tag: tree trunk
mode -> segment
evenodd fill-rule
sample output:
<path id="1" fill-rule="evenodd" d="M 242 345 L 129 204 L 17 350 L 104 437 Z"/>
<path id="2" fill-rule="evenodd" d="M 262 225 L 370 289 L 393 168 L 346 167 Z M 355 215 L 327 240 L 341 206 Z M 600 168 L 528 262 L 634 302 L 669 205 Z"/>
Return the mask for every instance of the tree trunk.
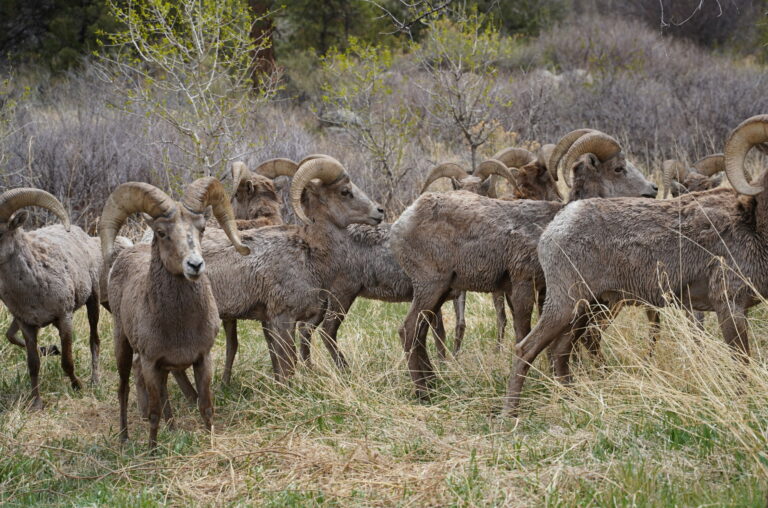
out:
<path id="1" fill-rule="evenodd" d="M 271 4 L 270 0 L 249 0 L 249 6 L 253 15 L 256 20 L 252 26 L 251 31 L 251 38 L 257 45 L 255 51 L 253 67 L 253 77 L 254 87 L 258 89 L 260 78 L 271 75 L 275 69 L 275 56 L 272 36 L 274 29 L 274 20 L 269 11 Z"/>

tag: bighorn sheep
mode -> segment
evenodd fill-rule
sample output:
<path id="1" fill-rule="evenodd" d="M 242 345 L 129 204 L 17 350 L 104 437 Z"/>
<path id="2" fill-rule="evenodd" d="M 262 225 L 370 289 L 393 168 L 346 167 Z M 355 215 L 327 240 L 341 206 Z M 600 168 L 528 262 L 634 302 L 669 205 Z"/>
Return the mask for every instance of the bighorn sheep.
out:
<path id="1" fill-rule="evenodd" d="M 540 234 L 555 215 L 567 206 L 559 202 L 522 200 L 508 201 L 494 200 L 466 192 L 440 194 L 428 193 L 419 197 L 392 226 L 390 243 L 393 253 L 413 282 L 414 294 L 411 306 L 400 331 L 410 370 L 419 398 L 428 399 L 428 385 L 434 374 L 424 342 L 426 330 L 422 315 L 435 313 L 451 290 L 490 292 L 503 290 L 512 309 L 517 340 L 521 340 L 529 331 L 535 293 L 543 287 L 544 279 L 537 259 L 536 250 Z M 565 159 L 564 181 L 571 185 L 570 201 L 590 197 L 637 196 L 655 197 L 657 190 L 625 157 L 618 142 L 604 133 L 584 129 L 564 135 L 553 151 L 548 169 L 554 176 L 560 160 Z"/>
<path id="2" fill-rule="evenodd" d="M 703 158 L 693 164 L 691 168 L 677 160 L 671 159 L 663 162 L 662 167 L 664 190 L 664 198 L 671 192 L 673 198 L 685 193 L 712 189 L 719 186 L 722 182 L 722 172 L 725 168 L 723 154 L 714 154 Z"/>
<path id="3" fill-rule="evenodd" d="M 292 180 L 290 190 L 291 204 L 302 224 L 276 226 L 242 231 L 243 238 L 252 250 L 251 256 L 236 257 L 225 245 L 220 232 L 212 229 L 202 242 L 204 255 L 209 267 L 209 275 L 220 314 L 224 320 L 255 319 L 262 321 L 276 378 L 281 383 L 293 374 L 296 353 L 293 333 L 297 323 L 320 322 L 326 306 L 328 288 L 345 268 L 337 246 L 345 242 L 347 225 L 358 223 L 377 225 L 383 220 L 384 211 L 351 182 L 346 171 L 340 163 L 332 158 L 314 156 L 301 162 Z M 228 352 L 223 377 L 229 379 L 236 346 Z"/>
<path id="4" fill-rule="evenodd" d="M 554 219 L 541 237 L 538 252 L 547 283 L 547 296 L 542 315 L 536 326 L 517 347 L 517 358 L 509 383 L 506 404 L 507 412 L 516 413 L 525 377 L 530 366 L 542 349 L 551 344 L 556 374 L 565 381 L 569 381 L 568 361 L 572 345 L 569 326 L 578 334 L 587 317 L 587 304 L 604 304 L 610 306 L 621 300 L 636 301 L 661 308 L 673 299 L 689 310 L 716 311 L 725 341 L 747 360 L 749 354 L 746 310 L 757 303 L 760 295 L 768 295 L 768 278 L 764 268 L 768 263 L 768 190 L 768 173 L 762 175 L 759 186 L 751 185 L 745 177 L 743 165 L 747 152 L 756 144 L 768 141 L 768 115 L 758 115 L 743 122 L 730 133 L 725 146 L 725 172 L 734 189 L 719 189 L 682 195 L 677 199 L 657 201 L 629 199 L 589 200 L 571 205 Z"/>
<path id="5" fill-rule="evenodd" d="M 76 226 L 70 226 L 69 218 L 62 204 L 51 194 L 35 188 L 19 188 L 0 193 L 0 297 L 15 320 L 6 335 L 12 343 L 26 348 L 28 368 L 32 387 L 32 408 L 39 409 L 43 407 L 39 392 L 39 352 L 37 344 L 37 335 L 40 328 L 52 324 L 58 329 L 61 342 L 61 364 L 74 389 L 81 389 L 81 383 L 75 373 L 72 355 L 72 314 L 83 305 L 87 307 L 90 332 L 92 383 L 97 385 L 99 378 L 99 343 L 98 329 L 99 307 L 99 272 L 101 265 L 101 257 L 98 247 L 83 230 Z M 38 206 L 48 209 L 60 218 L 65 225 L 56 225 L 26 232 L 21 227 L 28 218 L 27 212 L 19 209 L 29 206 Z M 23 343 L 14 336 L 17 328 L 21 329 L 24 339 Z"/>
<path id="6" fill-rule="evenodd" d="M 207 428 L 211 428 L 213 412 L 210 388 L 211 374 L 210 351 L 219 327 L 219 315 L 206 272 L 200 241 L 206 224 L 205 211 L 210 205 L 232 247 L 226 248 L 239 256 L 249 254 L 249 249 L 240 240 L 229 200 L 220 182 L 213 177 L 198 179 L 188 186 L 180 202 L 176 202 L 161 190 L 147 183 L 129 182 L 116 188 L 106 202 L 99 226 L 103 258 L 110 261 L 116 235 L 127 217 L 133 213 L 142 212 L 154 233 L 151 245 L 142 244 L 123 250 L 113 262 L 109 277 L 108 292 L 114 318 L 115 355 L 119 374 L 120 434 L 122 441 L 128 438 L 127 406 L 133 354 L 137 353 L 138 399 L 145 400 L 149 411 L 150 430 L 149 441 L 150 449 L 156 446 L 161 410 L 168 423 L 172 425 L 172 412 L 167 395 L 167 376 L 169 371 L 182 371 L 190 366 L 194 368 L 200 413 Z"/>

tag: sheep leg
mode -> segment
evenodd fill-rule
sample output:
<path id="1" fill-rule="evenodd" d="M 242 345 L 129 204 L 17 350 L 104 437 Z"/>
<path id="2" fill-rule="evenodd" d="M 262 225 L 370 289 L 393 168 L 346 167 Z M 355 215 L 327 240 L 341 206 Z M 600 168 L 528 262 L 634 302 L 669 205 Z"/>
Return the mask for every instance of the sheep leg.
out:
<path id="1" fill-rule="evenodd" d="M 650 358 L 652 357 L 660 334 L 660 314 L 658 310 L 654 308 L 646 308 L 646 315 L 649 322 L 650 332 L 650 348 L 648 356 Z"/>
<path id="2" fill-rule="evenodd" d="M 262 328 L 268 348 L 269 353 L 271 362 L 272 364 L 273 372 L 277 377 L 277 373 L 280 367 L 275 352 L 275 345 L 272 333 L 270 332 L 271 326 L 270 321 L 262 321 Z"/>
<path id="3" fill-rule="evenodd" d="M 453 304 L 456 317 L 454 347 L 454 354 L 458 354 L 462 344 L 466 328 L 465 316 L 466 292 L 461 292 L 458 297 L 453 300 Z"/>
<path id="4" fill-rule="evenodd" d="M 86 301 L 86 305 L 89 324 L 89 341 L 91 356 L 91 384 L 95 386 L 99 384 L 100 375 L 99 368 L 100 344 L 100 340 L 98 332 L 98 326 L 100 309 L 100 305 L 98 295 L 94 294 Z"/>
<path id="5" fill-rule="evenodd" d="M 32 389 L 32 409 L 37 410 L 41 410 L 43 406 L 39 391 L 39 372 L 40 364 L 39 353 L 37 345 L 37 335 L 39 328 L 25 325 L 20 323 L 22 333 L 24 337 L 27 356 L 27 363 Z"/>
<path id="6" fill-rule="evenodd" d="M 528 336 L 516 345 L 516 361 L 509 380 L 504 409 L 504 414 L 510 416 L 516 416 L 525 379 L 533 361 L 547 346 L 567 332 L 570 325 L 570 308 L 559 309 L 552 305 L 545 305 L 544 312 L 536 325 Z"/>
<path id="7" fill-rule="evenodd" d="M 222 377 L 222 382 L 227 386 L 230 382 L 233 363 L 238 349 L 238 345 L 237 320 L 233 319 L 224 319 L 222 323 L 225 332 L 226 340 L 226 354 L 225 365 Z"/>
<path id="8" fill-rule="evenodd" d="M 741 359 L 745 362 L 749 362 L 749 354 L 748 323 L 744 307 L 738 305 L 734 303 L 730 305 L 726 304 L 717 306 L 716 312 L 725 342 L 732 348 L 735 356 Z"/>
<path id="9" fill-rule="evenodd" d="M 445 360 L 447 353 L 446 354 L 447 347 L 446 332 L 441 307 L 434 314 L 430 325 L 435 341 L 438 354 L 441 360 Z"/>
<path id="10" fill-rule="evenodd" d="M 136 396 L 138 409 L 142 419 L 147 420 L 149 419 L 149 407 L 147 390 L 141 366 L 141 363 L 138 355 L 134 355 L 132 365 L 135 380 Z"/>
<path id="11" fill-rule="evenodd" d="M 516 343 L 520 343 L 531 331 L 531 321 L 535 302 L 533 286 L 530 281 L 514 283 L 512 288 L 507 296 L 510 307 L 512 311 Z"/>
<path id="12" fill-rule="evenodd" d="M 311 322 L 305 322 L 298 324 L 299 331 L 300 355 L 302 362 L 311 368 L 311 342 L 313 333 L 322 320 L 323 318 L 323 314 L 321 314 L 312 318 Z"/>
<path id="13" fill-rule="evenodd" d="M 429 383 L 435 376 L 426 347 L 425 340 L 429 318 L 425 313 L 435 313 L 440 307 L 448 288 L 447 284 L 433 284 L 428 287 L 414 288 L 414 297 L 404 322 L 399 331 L 404 350 L 407 357 L 410 374 L 415 385 L 417 397 L 423 402 L 429 402 Z"/>
<path id="14" fill-rule="evenodd" d="M 125 442 L 128 438 L 128 422 L 127 415 L 128 399 L 130 387 L 130 377 L 133 360 L 133 351 L 126 338 L 116 330 L 115 337 L 115 353 L 117 368 L 119 376 L 118 396 L 120 408 L 120 440 Z"/>
<path id="15" fill-rule="evenodd" d="M 167 371 L 158 368 L 144 358 L 139 358 L 142 363 L 141 367 L 147 392 L 149 412 L 149 420 L 150 426 L 149 441 L 148 445 L 151 450 L 155 450 L 157 445 L 157 438 L 162 408 L 161 401 L 162 382 L 167 380 Z"/>
<path id="16" fill-rule="evenodd" d="M 574 346 L 582 337 L 586 333 L 590 332 L 590 314 L 584 313 L 576 318 L 571 327 L 570 333 L 565 333 L 550 346 L 550 357 L 555 375 L 560 382 L 565 385 L 571 384 L 572 380 L 570 372 L 570 360 Z"/>
<path id="17" fill-rule="evenodd" d="M 501 349 L 504 339 L 507 320 L 505 305 L 505 295 L 501 292 L 494 292 L 492 296 L 493 298 L 493 302 L 496 315 L 497 325 L 497 350 Z"/>
<path id="18" fill-rule="evenodd" d="M 267 330 L 272 339 L 271 344 L 274 352 L 273 365 L 276 363 L 277 367 L 275 374 L 276 380 L 282 384 L 286 384 L 288 379 L 292 376 L 295 368 L 296 358 L 296 351 L 293 333 L 296 323 L 292 321 L 288 321 L 279 318 L 271 322 Z"/>
<path id="19" fill-rule="evenodd" d="M 356 297 L 354 294 L 347 297 L 339 297 L 335 305 L 329 302 L 329 307 L 324 316 L 321 333 L 322 338 L 327 349 L 331 355 L 338 369 L 344 371 L 349 371 L 348 363 L 343 353 L 339 350 L 337 340 L 338 330 L 343 322 Z"/>
<path id="20" fill-rule="evenodd" d="M 75 374 L 72 353 L 72 325 L 71 316 L 64 316 L 55 323 L 60 335 L 62 352 L 61 359 L 61 366 L 70 379 L 72 388 L 76 390 L 81 390 L 82 384 Z"/>
<path id="21" fill-rule="evenodd" d="M 211 389 L 212 368 L 210 352 L 204 354 L 202 358 L 197 362 L 193 366 L 195 381 L 199 391 L 198 404 L 199 411 L 205 426 L 208 431 L 212 431 L 213 415 L 213 405 Z"/>
<path id="22" fill-rule="evenodd" d="M 198 400 L 198 393 L 190 381 L 185 370 L 181 370 L 177 371 L 172 371 L 172 374 L 188 403 L 192 405 L 196 404 Z"/>
<path id="23" fill-rule="evenodd" d="M 17 336 L 17 333 L 20 329 L 19 322 L 14 318 L 6 332 L 6 337 L 10 343 L 19 347 L 25 348 L 25 342 Z"/>

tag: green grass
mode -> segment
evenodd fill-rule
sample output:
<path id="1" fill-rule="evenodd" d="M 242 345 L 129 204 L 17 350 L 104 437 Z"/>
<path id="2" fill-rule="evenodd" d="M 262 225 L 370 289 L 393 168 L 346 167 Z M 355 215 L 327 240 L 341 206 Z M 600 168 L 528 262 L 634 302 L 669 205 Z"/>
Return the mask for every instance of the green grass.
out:
<path id="1" fill-rule="evenodd" d="M 147 424 L 139 419 L 131 394 L 130 441 L 122 447 L 117 438 L 116 382 L 108 313 L 102 320 L 102 385 L 73 393 L 56 357 L 44 357 L 41 378 L 45 410 L 32 413 L 25 408 L 29 388 L 24 352 L 8 344 L 0 343 L 0 502 L 4 505 L 80 505 L 153 506 L 160 504 L 257 504 L 267 506 L 431 505 L 448 506 L 765 506 L 768 462 L 768 377 L 762 355 L 768 315 L 762 308 L 752 313 L 754 362 L 745 367 L 730 358 L 710 317 L 700 347 L 677 311 L 665 311 L 662 336 L 653 358 L 647 358 L 647 326 L 641 309 L 627 309 L 605 333 L 606 368 L 598 368 L 587 357 L 576 367 L 574 387 L 563 388 L 549 378 L 546 358 L 538 360 L 526 386 L 520 420 L 503 420 L 498 417 L 512 356 L 511 337 L 499 353 L 495 344 L 495 320 L 488 296 L 469 295 L 465 349 L 457 359 L 437 363 L 440 375 L 432 405 L 419 405 L 414 399 L 397 332 L 408 306 L 358 301 L 340 331 L 341 345 L 352 365 L 349 373 L 337 373 L 319 339 L 313 345 L 313 367 L 301 367 L 289 389 L 272 382 L 269 359 L 258 323 L 240 323 L 241 346 L 231 386 L 221 386 L 223 339 L 215 347 L 215 421 L 213 435 L 206 433 L 194 408 L 187 406 L 176 386 L 170 386 L 178 430 L 161 429 L 158 454 L 147 454 Z M 84 313 L 77 313 L 76 367 L 84 382 L 88 377 L 87 323 Z M 41 333 L 40 344 L 58 343 L 58 337 L 49 329 Z M 1 313 L 0 328 L 8 325 L 8 315 Z M 452 330 L 452 313 L 447 305 L 448 329 Z"/>

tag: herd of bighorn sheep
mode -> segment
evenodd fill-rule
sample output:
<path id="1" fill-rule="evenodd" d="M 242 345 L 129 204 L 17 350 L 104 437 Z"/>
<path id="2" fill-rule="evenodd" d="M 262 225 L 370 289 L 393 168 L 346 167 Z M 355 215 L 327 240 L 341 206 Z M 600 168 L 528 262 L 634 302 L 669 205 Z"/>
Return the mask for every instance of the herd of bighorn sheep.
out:
<path id="1" fill-rule="evenodd" d="M 466 291 L 493 293 L 499 344 L 503 338 L 508 304 L 514 320 L 516 358 L 509 381 L 505 411 L 516 415 L 525 378 L 534 359 L 547 347 L 557 378 L 570 382 L 569 362 L 574 345 L 585 340 L 588 351 L 599 353 L 600 328 L 623 304 L 645 304 L 655 337 L 659 307 L 676 304 L 701 323 L 703 311 L 715 311 L 725 340 L 744 361 L 749 357 L 746 311 L 768 293 L 768 173 L 749 183 L 743 164 L 750 149 L 768 142 L 768 114 L 744 120 L 727 138 L 723 152 L 692 163 L 667 159 L 661 168 L 665 199 L 657 199 L 658 188 L 630 162 L 622 145 L 608 134 L 592 129 L 577 129 L 534 153 L 518 148 L 502 149 L 470 172 L 454 162 L 439 163 L 429 174 L 418 198 L 392 223 L 384 223 L 384 210 L 356 186 L 344 165 L 329 155 L 311 154 L 298 163 L 284 158 L 267 160 L 251 171 L 243 162 L 232 163 L 232 193 L 215 177 L 200 178 L 187 186 L 178 202 L 152 184 L 131 181 L 115 188 L 104 206 L 97 239 L 70 223 L 65 207 L 50 193 L 28 187 L 0 193 L 0 297 L 13 319 L 6 335 L 10 342 L 26 349 L 33 408 L 40 409 L 38 330 L 52 323 L 60 333 L 62 367 L 76 390 L 82 388 L 72 360 L 73 313 L 85 304 L 89 321 L 92 383 L 99 383 L 99 305 L 112 312 L 115 356 L 119 378 L 120 437 L 127 440 L 130 375 L 133 370 L 140 414 L 150 422 L 150 447 L 155 447 L 161 418 L 173 425 L 166 381 L 170 372 L 190 401 L 196 402 L 205 425 L 211 429 L 213 414 L 211 353 L 221 320 L 227 340 L 222 382 L 229 383 L 238 346 L 237 320 L 261 321 L 277 383 L 289 383 L 299 357 L 309 363 L 311 338 L 316 329 L 339 370 L 350 368 L 336 341 L 339 328 L 356 297 L 411 304 L 399 333 L 418 398 L 428 401 L 435 374 L 426 343 L 428 329 L 434 332 L 439 357 L 447 358 L 446 335 L 440 307 L 451 298 L 457 315 L 453 352 L 458 355 L 465 331 L 464 308 Z M 49 210 L 64 223 L 27 232 L 23 228 L 31 205 Z M 137 244 L 117 234 L 132 214 L 142 214 L 149 230 Z M 441 178 L 451 179 L 452 192 L 427 192 L 427 188 Z M 508 191 L 500 194 L 498 178 L 506 179 Z M 537 306 L 540 318 L 533 329 L 530 321 Z M 561 180 L 568 192 L 564 200 L 557 186 Z M 723 172 L 732 188 L 721 186 Z M 186 375 L 192 366 L 194 383 Z"/>

